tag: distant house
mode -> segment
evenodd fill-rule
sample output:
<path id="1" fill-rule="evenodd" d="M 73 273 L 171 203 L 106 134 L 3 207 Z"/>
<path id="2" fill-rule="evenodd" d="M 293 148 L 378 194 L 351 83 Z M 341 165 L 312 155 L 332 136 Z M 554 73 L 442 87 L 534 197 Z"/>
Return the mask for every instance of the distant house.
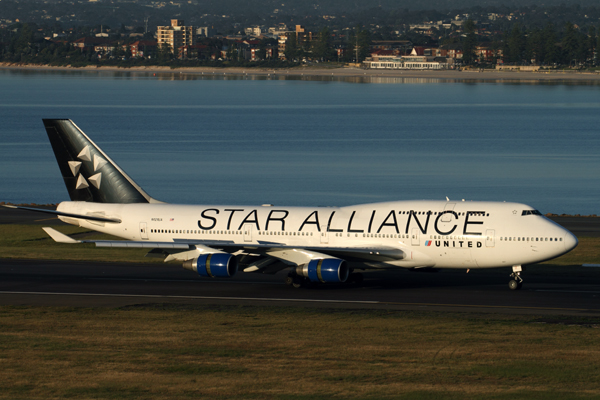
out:
<path id="1" fill-rule="evenodd" d="M 447 57 L 450 58 L 457 60 L 461 60 L 463 57 L 463 52 L 462 45 L 458 43 L 454 43 L 456 44 L 451 44 L 446 46 L 445 49 L 447 52 Z"/>
<path id="2" fill-rule="evenodd" d="M 128 45 L 132 57 L 149 58 L 156 56 L 157 46 L 158 46 L 157 41 L 143 40 L 139 40 L 135 42 Z"/>
<path id="3" fill-rule="evenodd" d="M 83 52 L 84 51 L 94 50 L 97 48 L 103 48 L 114 47 L 111 40 L 107 38 L 97 37 L 84 37 L 71 42 L 71 46 L 78 48 Z"/>
<path id="4" fill-rule="evenodd" d="M 181 54 L 181 58 L 188 59 L 197 59 L 202 60 L 211 58 L 211 54 L 210 49 L 208 46 L 200 44 L 195 44 L 193 45 L 185 46 L 180 48 Z"/>
<path id="5" fill-rule="evenodd" d="M 482 60 L 486 62 L 490 62 L 495 58 L 493 57 L 501 58 L 502 56 L 502 50 L 498 49 L 499 50 L 494 50 L 488 47 L 482 46 L 477 46 L 475 49 L 475 53 L 476 57 L 478 60 Z"/>
<path id="6" fill-rule="evenodd" d="M 406 40 L 375 40 L 371 42 L 370 49 L 375 50 L 388 50 L 395 51 L 399 55 L 403 55 L 408 53 L 413 46 L 411 42 Z"/>

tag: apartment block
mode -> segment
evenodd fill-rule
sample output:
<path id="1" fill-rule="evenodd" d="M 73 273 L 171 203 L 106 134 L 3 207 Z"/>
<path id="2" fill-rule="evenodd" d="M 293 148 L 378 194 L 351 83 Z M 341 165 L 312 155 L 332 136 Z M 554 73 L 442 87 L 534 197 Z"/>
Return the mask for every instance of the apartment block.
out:
<path id="1" fill-rule="evenodd" d="M 171 21 L 171 26 L 157 26 L 157 39 L 158 45 L 168 44 L 173 52 L 177 52 L 179 54 L 179 49 L 185 47 L 194 45 L 196 42 L 196 32 L 194 26 L 185 26 L 183 20 L 173 19 Z"/>

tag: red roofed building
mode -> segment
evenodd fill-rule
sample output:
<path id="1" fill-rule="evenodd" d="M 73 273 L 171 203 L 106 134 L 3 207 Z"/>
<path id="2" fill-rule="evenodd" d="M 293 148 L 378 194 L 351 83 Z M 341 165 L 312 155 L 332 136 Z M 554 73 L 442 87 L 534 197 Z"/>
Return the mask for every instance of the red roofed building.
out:
<path id="1" fill-rule="evenodd" d="M 131 57 L 136 57 L 145 58 L 152 57 L 156 54 L 157 48 L 157 41 L 140 40 L 135 42 L 128 45 L 131 52 Z"/>

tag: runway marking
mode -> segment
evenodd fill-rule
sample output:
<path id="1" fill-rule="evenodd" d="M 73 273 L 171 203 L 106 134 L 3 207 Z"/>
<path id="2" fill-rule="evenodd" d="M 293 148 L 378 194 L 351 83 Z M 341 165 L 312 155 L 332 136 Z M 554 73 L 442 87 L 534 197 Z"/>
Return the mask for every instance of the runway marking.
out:
<path id="1" fill-rule="evenodd" d="M 0 291 L 0 294 L 21 294 L 44 295 L 80 296 L 120 297 L 147 298 L 166 298 L 195 299 L 206 300 L 210 299 L 219 300 L 247 300 L 270 301 L 283 301 L 329 303 L 346 303 L 369 304 L 383 304 L 379 301 L 342 300 L 331 300 L 309 299 L 297 299 L 275 298 L 233 297 L 211 296 L 195 296 L 173 295 L 149 295 L 127 294 L 116 294 L 94 293 L 78 293 L 44 292 Z"/>
<path id="2" fill-rule="evenodd" d="M 522 306 L 508 306 L 456 304 L 430 303 L 414 303 L 352 300 L 337 300 L 309 299 L 287 298 L 265 298 L 243 297 L 203 296 L 165 295 L 149 295 L 127 294 L 115 294 L 95 293 L 41 292 L 13 291 L 0 291 L 0 294 L 16 294 L 69 296 L 108 297 L 145 298 L 182 299 L 209 300 L 232 300 L 282 302 L 326 303 L 347 304 L 368 304 L 391 305 L 416 306 L 429 307 L 452 307 L 479 308 L 537 310 L 574 311 L 588 311 L 591 309 L 575 308 L 532 307 Z"/>

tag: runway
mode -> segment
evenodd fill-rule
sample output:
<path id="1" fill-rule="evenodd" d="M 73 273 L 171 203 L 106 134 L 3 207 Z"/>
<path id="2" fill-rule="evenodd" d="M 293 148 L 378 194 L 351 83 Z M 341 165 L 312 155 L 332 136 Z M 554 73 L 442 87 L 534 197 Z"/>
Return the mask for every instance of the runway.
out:
<path id="1" fill-rule="evenodd" d="M 284 273 L 273 276 L 240 273 L 233 279 L 205 279 L 174 265 L 117 264 L 47 261 L 0 260 L 0 305 L 74 306 L 93 307 L 119 307 L 143 304 L 166 303 L 205 305 L 261 305 L 377 309 L 449 311 L 488 313 L 600 316 L 600 271 L 592 271 L 582 280 L 580 266 L 576 277 L 544 275 L 538 268 L 527 278 L 522 291 L 510 291 L 507 286 L 508 274 L 505 270 L 473 271 L 467 275 L 464 271 L 445 271 L 437 273 L 420 273 L 405 271 L 395 273 L 367 272 L 365 281 L 359 285 L 321 285 L 315 288 L 294 289 L 283 283 Z"/>
<path id="2" fill-rule="evenodd" d="M 534 315 L 600 316 L 600 268 L 565 267 L 556 272 L 556 267 L 551 267 L 553 272 L 546 272 L 543 265 L 533 266 L 524 273 L 525 282 L 522 291 L 508 290 L 509 269 L 473 270 L 468 274 L 463 270 L 452 270 L 435 273 L 412 272 L 403 270 L 396 272 L 366 272 L 363 284 L 321 285 L 314 288 L 295 289 L 284 284 L 285 271 L 276 275 L 246 274 L 240 271 L 234 279 L 206 279 L 182 268 L 180 264 L 140 264 L 0 259 L 0 305 L 23 305 L 85 307 L 121 307 L 134 305 L 163 303 L 201 305 L 235 305 L 287 306 L 387 310 L 417 310 Z M 562 222 L 575 233 L 594 237 L 600 230 L 596 218 L 565 218 Z M 11 223 L 39 223 L 46 215 L 19 211 L 20 217 L 11 216 Z M 0 221 L 6 223 L 5 212 L 0 211 Z"/>

